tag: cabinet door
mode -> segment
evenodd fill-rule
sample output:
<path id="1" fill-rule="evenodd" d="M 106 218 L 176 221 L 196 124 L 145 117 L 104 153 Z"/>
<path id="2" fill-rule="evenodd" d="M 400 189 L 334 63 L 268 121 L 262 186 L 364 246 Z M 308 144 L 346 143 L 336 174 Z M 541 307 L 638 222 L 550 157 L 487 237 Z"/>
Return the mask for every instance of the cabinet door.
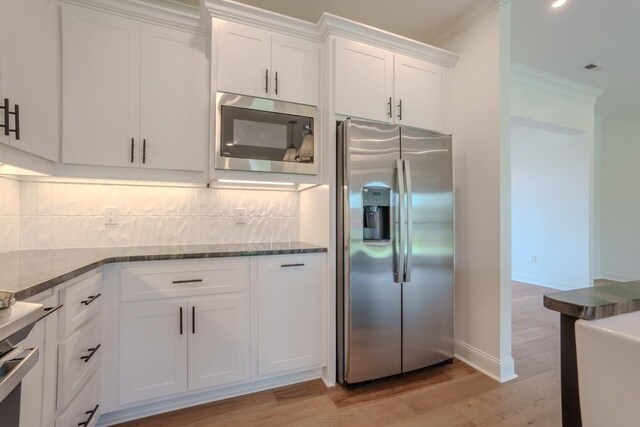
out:
<path id="1" fill-rule="evenodd" d="M 204 171 L 207 154 L 210 92 L 209 87 L 210 78 L 208 62 L 206 57 L 207 39 L 203 36 L 152 25 L 142 25 L 142 48 L 141 113 L 140 134 L 143 151 L 139 162 L 147 167 L 163 169 Z"/>
<path id="2" fill-rule="evenodd" d="M 68 163 L 114 166 L 135 166 L 139 160 L 136 152 L 140 147 L 139 135 L 140 61 L 140 23 L 115 16 L 63 4 L 62 15 L 63 73 L 63 162 Z"/>
<path id="3" fill-rule="evenodd" d="M 44 0 L 1 0 L 0 5 L 0 76 L 2 88 L 0 93 L 10 101 L 11 112 L 15 104 L 19 105 L 20 139 L 16 140 L 14 133 L 7 137 L 0 131 L 0 142 L 10 143 L 14 147 L 53 161 L 59 161 L 60 125 L 60 40 L 59 7 L 57 2 Z M 14 122 L 13 116 L 10 121 L 13 128 Z"/>
<path id="4" fill-rule="evenodd" d="M 271 32 L 235 23 L 224 21 L 217 21 L 218 29 L 217 49 L 218 55 L 218 91 L 267 98 L 271 92 L 270 66 L 271 52 Z"/>
<path id="5" fill-rule="evenodd" d="M 393 58 L 393 53 L 359 43 L 341 39 L 337 39 L 335 49 L 336 105 L 336 113 L 348 116 L 369 119 L 384 122 L 392 122 Z"/>
<path id="6" fill-rule="evenodd" d="M 126 304 L 121 305 L 120 324 L 120 361 L 119 384 L 119 404 L 125 404 L 187 391 L 187 307 L 186 300 L 166 300 Z"/>
<path id="7" fill-rule="evenodd" d="M 322 366 L 324 361 L 324 256 L 293 256 L 260 258 L 258 264 L 258 376 L 264 376 Z"/>
<path id="8" fill-rule="evenodd" d="M 245 294 L 238 294 L 231 296 L 222 296 L 193 299 L 189 301 L 189 390 L 219 386 L 233 383 L 248 382 L 250 378 L 249 357 L 249 322 L 247 306 L 247 298 Z"/>
<path id="9" fill-rule="evenodd" d="M 442 130 L 442 71 L 439 66 L 422 61 L 400 55 L 395 55 L 395 85 L 396 123 L 437 131 Z M 402 103 L 401 114 L 399 104 Z"/>
<path id="10" fill-rule="evenodd" d="M 317 106 L 319 95 L 319 53 L 320 49 L 317 43 L 276 34 L 272 34 L 271 70 L 273 82 L 272 98 L 290 102 Z"/>

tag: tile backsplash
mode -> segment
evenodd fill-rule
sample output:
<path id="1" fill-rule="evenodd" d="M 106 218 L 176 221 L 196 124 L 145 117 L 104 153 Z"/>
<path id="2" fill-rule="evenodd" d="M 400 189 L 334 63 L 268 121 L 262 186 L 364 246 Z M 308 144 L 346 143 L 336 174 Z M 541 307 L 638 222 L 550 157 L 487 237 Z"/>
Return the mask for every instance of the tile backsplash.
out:
<path id="1" fill-rule="evenodd" d="M 5 252 L 19 249 L 20 243 L 20 208 L 21 204 L 20 199 L 20 182 L 9 178 L 0 177 L 0 252 Z"/>
<path id="2" fill-rule="evenodd" d="M 35 249 L 180 244 L 285 241 L 294 241 L 299 239 L 298 216 L 299 195 L 295 192 L 147 186 L 30 182 L 19 183 L 20 191 L 19 217 L 7 215 L 11 218 L 19 218 L 19 249 Z M 105 225 L 105 211 L 109 207 L 117 210 L 117 225 Z"/>

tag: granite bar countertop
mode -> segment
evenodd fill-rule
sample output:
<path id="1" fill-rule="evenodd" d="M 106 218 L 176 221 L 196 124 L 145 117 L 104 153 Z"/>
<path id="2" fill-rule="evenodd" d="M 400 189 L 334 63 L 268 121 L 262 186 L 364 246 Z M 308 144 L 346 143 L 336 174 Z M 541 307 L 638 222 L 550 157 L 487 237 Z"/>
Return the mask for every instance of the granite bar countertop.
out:
<path id="1" fill-rule="evenodd" d="M 640 311 L 640 281 L 618 283 L 567 291 L 555 292 L 544 295 L 544 307 L 574 317 L 589 320 L 599 319 L 637 311 Z"/>
<path id="2" fill-rule="evenodd" d="M 277 243 L 252 243 L 170 246 L 154 246 L 39 250 L 26 250 L 10 252 L 0 254 L 0 290 L 15 292 L 17 300 L 23 300 L 74 278 L 105 264 L 124 262 L 172 260 L 251 256 L 296 254 L 326 252 L 326 248 L 300 242 L 279 242 Z"/>

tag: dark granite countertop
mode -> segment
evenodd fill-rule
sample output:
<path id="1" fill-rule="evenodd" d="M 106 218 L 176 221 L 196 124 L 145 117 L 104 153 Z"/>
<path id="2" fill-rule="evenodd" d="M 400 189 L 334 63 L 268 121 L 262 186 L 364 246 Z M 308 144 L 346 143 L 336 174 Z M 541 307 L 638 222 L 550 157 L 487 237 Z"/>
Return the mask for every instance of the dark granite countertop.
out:
<path id="1" fill-rule="evenodd" d="M 45 250 L 28 250 L 9 252 L 0 254 L 0 290 L 15 292 L 17 300 L 23 300 L 74 278 L 107 263 L 189 259 L 269 255 L 294 254 L 326 252 L 326 248 L 300 242 L 279 242 L 277 243 L 258 243 L 163 246 L 65 249 Z"/>
<path id="2" fill-rule="evenodd" d="M 618 283 L 567 291 L 555 292 L 544 295 L 544 307 L 571 316 L 587 320 L 591 320 L 609 317 L 632 312 L 640 311 L 640 281 Z"/>

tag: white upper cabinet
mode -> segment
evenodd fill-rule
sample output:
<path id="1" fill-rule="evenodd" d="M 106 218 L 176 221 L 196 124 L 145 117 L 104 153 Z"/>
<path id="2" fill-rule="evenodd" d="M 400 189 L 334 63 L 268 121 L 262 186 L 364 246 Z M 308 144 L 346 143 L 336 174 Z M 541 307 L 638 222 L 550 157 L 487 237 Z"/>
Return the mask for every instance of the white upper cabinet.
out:
<path id="1" fill-rule="evenodd" d="M 207 38 L 195 34 L 153 25 L 73 6 L 63 5 L 63 162 L 88 165 L 140 167 L 173 170 L 204 171 L 208 138 L 209 85 L 208 81 Z"/>
<path id="2" fill-rule="evenodd" d="M 315 43 L 283 35 L 273 34 L 272 39 L 271 68 L 273 75 L 273 83 L 272 98 L 292 102 L 311 105 L 319 105 L 319 46 Z"/>
<path id="3" fill-rule="evenodd" d="M 318 105 L 319 91 L 319 62 L 320 48 L 318 43 L 278 34 L 249 26 L 226 21 L 218 20 L 217 69 L 217 87 L 218 91 L 279 100 L 310 105 Z"/>
<path id="4" fill-rule="evenodd" d="M 138 141 L 139 126 L 140 72 L 140 24 L 134 21 L 85 9 L 63 5 L 62 17 L 63 29 L 63 162 L 70 163 L 111 166 L 136 166 L 135 145 Z"/>
<path id="5" fill-rule="evenodd" d="M 225 21 L 218 21 L 218 91 L 262 97 L 269 97 L 271 50 L 271 33 L 263 30 L 248 26 Z"/>
<path id="6" fill-rule="evenodd" d="M 436 130 L 442 129 L 443 114 L 442 107 L 442 71 L 441 67 L 427 62 L 396 54 L 394 59 L 395 71 L 394 87 L 396 106 L 396 122 L 402 124 L 425 129 Z"/>
<path id="7" fill-rule="evenodd" d="M 336 113 L 341 115 L 368 119 L 382 122 L 395 123 L 437 131 L 442 130 L 442 74 L 442 67 L 430 63 L 359 43 L 338 38 L 335 47 L 335 80 L 336 84 L 335 103 Z"/>
<path id="8" fill-rule="evenodd" d="M 142 38 L 140 132 L 142 147 L 142 164 L 150 168 L 201 171 L 206 168 L 209 114 L 209 93 L 210 78 L 208 61 L 205 54 L 209 41 L 203 36 L 152 25 L 143 25 L 142 30 Z"/>
<path id="9" fill-rule="evenodd" d="M 60 41 L 59 6 L 57 2 L 44 0 L 1 0 L 0 5 L 0 106 L 5 97 L 9 103 L 9 111 L 14 112 L 17 106 L 18 114 L 10 116 L 9 125 L 11 129 L 16 128 L 16 118 L 18 122 L 19 134 L 12 132 L 7 136 L 4 128 L 0 128 L 0 141 L 13 147 L 53 161 L 59 160 L 60 128 Z M 0 125 L 5 125 L 4 111 L 0 109 Z"/>
<path id="10" fill-rule="evenodd" d="M 393 53 L 356 42 L 340 39 L 336 39 L 335 66 L 335 99 L 336 113 L 352 117 L 365 118 L 382 122 L 392 122 L 393 72 Z"/>

